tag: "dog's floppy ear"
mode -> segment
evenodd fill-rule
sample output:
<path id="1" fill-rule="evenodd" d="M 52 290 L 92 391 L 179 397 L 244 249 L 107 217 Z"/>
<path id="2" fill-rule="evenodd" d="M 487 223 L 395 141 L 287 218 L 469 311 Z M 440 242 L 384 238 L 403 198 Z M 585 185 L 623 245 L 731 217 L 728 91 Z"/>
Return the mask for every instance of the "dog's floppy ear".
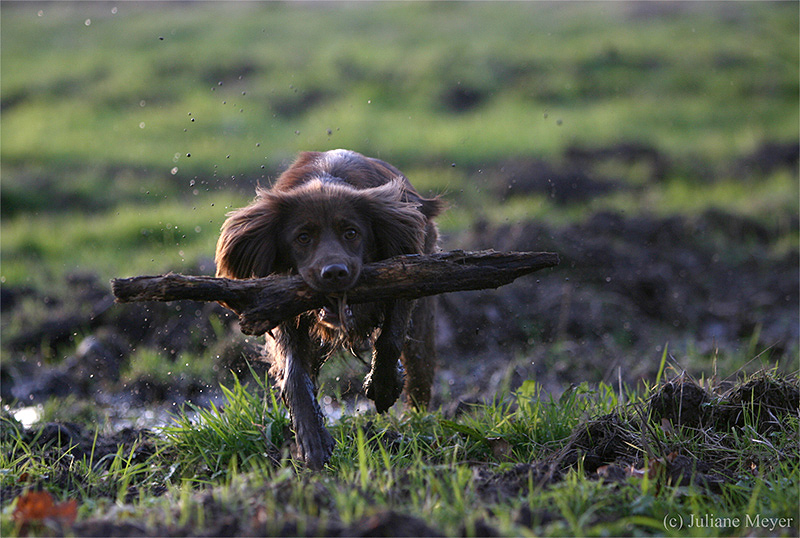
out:
<path id="1" fill-rule="evenodd" d="M 418 194 L 411 185 L 408 179 L 394 166 L 382 160 L 374 158 L 366 158 L 372 164 L 375 172 L 384 178 L 394 178 L 395 181 L 402 181 L 404 190 L 404 199 L 418 204 L 418 209 L 427 219 L 431 220 L 440 214 L 445 208 L 445 204 L 439 197 L 429 198 L 424 198 Z"/>
<path id="2" fill-rule="evenodd" d="M 363 213 L 371 220 L 376 253 L 381 259 L 403 254 L 421 253 L 423 249 L 427 220 L 425 216 L 420 210 L 420 203 L 412 201 L 408 201 L 403 180 L 399 178 L 380 186 L 360 191 L 360 201 Z"/>
<path id="3" fill-rule="evenodd" d="M 215 259 L 217 276 L 238 279 L 263 277 L 277 270 L 279 233 L 278 233 L 282 211 L 280 201 L 265 191 L 260 191 L 258 197 L 248 206 L 230 212 L 221 229 L 221 234 L 217 243 Z"/>

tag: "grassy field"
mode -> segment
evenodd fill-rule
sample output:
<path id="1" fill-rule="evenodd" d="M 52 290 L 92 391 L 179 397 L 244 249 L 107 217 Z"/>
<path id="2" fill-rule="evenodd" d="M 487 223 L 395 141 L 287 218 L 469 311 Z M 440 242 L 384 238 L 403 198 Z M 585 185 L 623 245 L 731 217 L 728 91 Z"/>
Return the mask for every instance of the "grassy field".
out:
<path id="1" fill-rule="evenodd" d="M 125 535 L 416 536 L 554 536 L 657 535 L 682 536 L 795 535 L 798 529 L 798 381 L 772 372 L 741 381 L 724 394 L 715 387 L 676 377 L 650 390 L 648 398 L 601 384 L 596 390 L 584 384 L 564 393 L 559 400 L 543 398 L 536 383 L 528 382 L 513 394 L 489 404 L 473 406 L 456 419 L 446 419 L 439 413 L 345 417 L 333 427 L 338 446 L 323 474 L 310 473 L 292 463 L 288 420 L 272 393 L 245 389 L 237 382 L 225 392 L 224 410 L 187 409 L 159 436 L 146 431 L 112 442 L 73 423 L 28 431 L 8 417 L 3 418 L 2 463 L 6 494 L 19 494 L 17 501 L 3 511 L 3 535 L 70 533 L 80 536 Z M 686 405 L 699 396 L 707 398 L 702 409 Z"/>
<path id="2" fill-rule="evenodd" d="M 792 175 L 772 173 L 767 188 L 752 189 L 737 176 L 737 160 L 767 143 L 797 139 L 797 17 L 788 3 L 690 4 L 669 7 L 619 3 L 570 4 L 524 3 L 415 4 L 387 3 L 331 6 L 266 3 L 205 4 L 201 7 L 128 3 L 119 6 L 66 3 L 48 5 L 4 3 L 2 60 L 3 278 L 12 283 L 87 266 L 107 277 L 188 267 L 210 251 L 227 208 L 247 201 L 256 182 L 266 183 L 301 150 L 345 147 L 390 160 L 404 170 L 420 189 L 446 193 L 454 208 L 441 222 L 446 232 L 461 229 L 481 211 L 495 221 L 524 216 L 570 221 L 607 206 L 635 213 L 692 213 L 709 206 L 729 207 L 767 219 L 796 210 L 797 183 Z M 546 199 L 533 199 L 510 208 L 485 197 L 482 172 L 521 156 L 560 161 L 569 147 L 606 148 L 624 142 L 654 147 L 671 161 L 669 176 L 633 196 L 606 196 L 566 213 Z M 624 181 L 641 182 L 642 169 L 613 169 Z"/>
<path id="3" fill-rule="evenodd" d="M 789 2 L 391 2 L 357 3 L 225 2 L 184 3 L 4 2 L 0 6 L 0 282 L 3 290 L 0 443 L 0 535 L 384 535 L 511 536 L 660 535 L 681 536 L 798 535 L 800 484 L 797 313 L 799 65 L 797 4 Z M 348 148 L 395 163 L 423 193 L 441 193 L 451 206 L 439 221 L 446 248 L 551 249 L 562 254 L 562 267 L 512 291 L 447 299 L 441 308 L 443 365 L 435 387 L 438 406 L 429 413 L 344 411 L 363 375 L 360 365 L 338 361 L 325 368 L 323 392 L 337 445 L 329 466 L 314 475 L 296 465 L 286 413 L 257 372 L 250 376 L 242 358 L 254 354 L 221 308 L 174 305 L 108 309 L 108 278 L 168 272 L 212 273 L 214 244 L 227 211 L 250 201 L 256 184 L 272 181 L 300 150 Z M 119 350 L 118 360 L 92 362 L 96 349 Z M 27 386 L 48 388 L 21 401 L 15 396 Z M 54 389 L 76 386 L 66 397 Z"/>

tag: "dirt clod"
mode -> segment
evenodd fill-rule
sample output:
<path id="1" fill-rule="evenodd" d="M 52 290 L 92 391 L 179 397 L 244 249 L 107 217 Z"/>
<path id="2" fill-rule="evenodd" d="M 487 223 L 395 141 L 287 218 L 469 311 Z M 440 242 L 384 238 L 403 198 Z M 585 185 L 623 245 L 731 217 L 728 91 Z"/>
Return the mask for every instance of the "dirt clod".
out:
<path id="1" fill-rule="evenodd" d="M 714 397 L 691 379 L 666 382 L 650 399 L 650 413 L 652 421 L 659 425 L 662 419 L 667 420 L 674 425 L 682 425 L 697 428 L 708 422 L 709 411 L 708 404 Z"/>
<path id="2" fill-rule="evenodd" d="M 573 467 L 581 460 L 586 473 L 593 473 L 603 464 L 625 461 L 635 461 L 639 455 L 634 447 L 638 446 L 640 442 L 633 433 L 632 427 L 617 414 L 612 413 L 587 422 L 579 426 L 574 430 L 568 443 L 558 454 L 557 459 L 562 469 Z"/>
<path id="3" fill-rule="evenodd" d="M 718 405 L 711 411 L 718 429 L 729 427 L 743 427 L 749 423 L 761 434 L 766 434 L 780 427 L 782 416 L 789 414 L 797 414 L 800 409 L 800 386 L 795 378 L 778 378 L 767 372 L 754 377 L 745 383 L 734 387 L 721 397 Z"/>

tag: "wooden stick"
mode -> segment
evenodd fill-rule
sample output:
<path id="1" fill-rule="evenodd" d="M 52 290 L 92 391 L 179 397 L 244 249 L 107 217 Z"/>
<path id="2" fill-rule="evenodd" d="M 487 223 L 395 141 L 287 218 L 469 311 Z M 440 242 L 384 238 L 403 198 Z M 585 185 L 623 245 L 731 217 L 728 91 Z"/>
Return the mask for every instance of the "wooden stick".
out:
<path id="1" fill-rule="evenodd" d="M 354 304 L 390 299 L 411 299 L 448 292 L 494 288 L 507 284 L 519 277 L 532 272 L 557 265 L 559 261 L 557 254 L 545 252 L 497 252 L 489 250 L 475 252 L 455 250 L 428 255 L 406 255 L 364 265 L 358 283 L 347 292 L 347 303 Z M 172 273 L 161 276 L 145 276 L 112 280 L 112 290 L 117 302 L 191 300 L 221 302 L 240 316 L 240 330 L 246 334 L 257 335 L 266 333 L 282 321 L 330 303 L 330 296 L 312 289 L 297 275 L 273 275 L 263 278 L 240 280 L 200 276 L 187 276 Z"/>

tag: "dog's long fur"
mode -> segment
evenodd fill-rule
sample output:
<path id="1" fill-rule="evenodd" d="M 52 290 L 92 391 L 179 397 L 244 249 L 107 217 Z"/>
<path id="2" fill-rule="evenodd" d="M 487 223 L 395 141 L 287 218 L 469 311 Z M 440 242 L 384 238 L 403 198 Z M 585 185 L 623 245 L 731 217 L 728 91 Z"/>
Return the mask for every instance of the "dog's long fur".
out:
<path id="1" fill-rule="evenodd" d="M 422 198 L 403 174 L 388 163 L 347 150 L 302 153 L 269 189 L 259 188 L 252 204 L 230 213 L 222 228 L 216 251 L 217 276 L 240 279 L 265 276 L 274 273 L 299 273 L 310 287 L 331 294 L 331 305 L 315 312 L 307 312 L 278 326 L 266 342 L 272 363 L 271 370 L 292 417 L 299 453 L 309 467 L 319 469 L 327 462 L 335 442 L 324 427 L 324 419 L 316 399 L 316 377 L 324 361 L 338 348 L 360 349 L 370 345 L 373 349 L 371 366 L 363 385 L 379 412 L 387 410 L 401 394 L 405 369 L 405 389 L 410 403 L 424 409 L 429 402 L 435 362 L 434 347 L 434 304 L 432 299 L 387 301 L 347 306 L 346 291 L 356 283 L 363 264 L 402 254 L 431 253 L 437 248 L 438 233 L 432 219 L 442 211 L 443 203 L 437 198 Z"/>

